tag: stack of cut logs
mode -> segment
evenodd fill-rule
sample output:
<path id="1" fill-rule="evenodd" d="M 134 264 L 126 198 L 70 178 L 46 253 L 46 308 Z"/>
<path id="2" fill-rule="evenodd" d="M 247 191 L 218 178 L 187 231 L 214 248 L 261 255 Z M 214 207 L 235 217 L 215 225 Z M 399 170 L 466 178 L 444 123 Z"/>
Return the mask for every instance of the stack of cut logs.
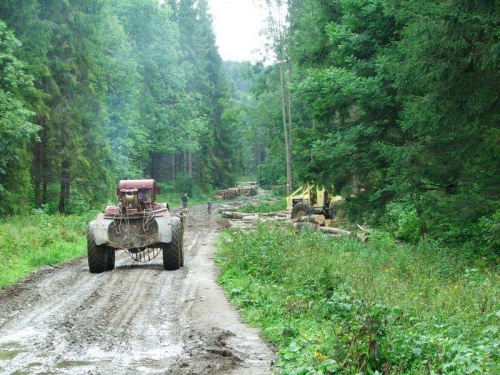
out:
<path id="1" fill-rule="evenodd" d="M 245 186 L 243 187 L 239 187 L 231 188 L 224 190 L 218 190 L 213 198 L 218 199 L 233 199 L 239 196 L 243 195 L 249 197 L 247 196 L 252 196 L 257 194 L 258 190 L 257 186 Z"/>
<path id="2" fill-rule="evenodd" d="M 317 231 L 336 236 L 355 236 L 364 242 L 368 239 L 369 230 L 358 225 L 358 228 L 363 232 L 359 234 L 335 227 L 335 220 L 327 219 L 321 214 L 315 214 L 294 219 L 290 219 L 290 212 L 283 211 L 279 212 L 259 213 L 261 214 L 251 213 L 246 213 L 238 212 L 239 207 L 241 206 L 241 202 L 233 202 L 232 204 L 222 205 L 219 206 L 219 212 L 222 218 L 227 218 L 231 228 L 253 231 L 257 223 L 272 223 L 279 226 L 292 226 L 300 230 L 307 228 L 313 231 Z"/>

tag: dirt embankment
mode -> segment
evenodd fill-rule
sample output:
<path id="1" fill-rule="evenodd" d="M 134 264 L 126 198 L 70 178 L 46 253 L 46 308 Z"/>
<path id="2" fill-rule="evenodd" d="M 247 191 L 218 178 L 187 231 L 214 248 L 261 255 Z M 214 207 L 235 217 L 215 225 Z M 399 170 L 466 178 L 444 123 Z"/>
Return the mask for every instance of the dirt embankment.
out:
<path id="1" fill-rule="evenodd" d="M 57 268 L 42 268 L 20 283 L 0 290 L 0 374 L 33 374 L 50 373 L 73 374 L 237 374 L 252 375 L 269 374 L 273 353 L 271 348 L 262 341 L 257 330 L 249 328 L 241 322 L 235 309 L 230 306 L 216 283 L 217 271 L 213 261 L 213 255 L 220 228 L 216 215 L 207 215 L 205 207 L 197 206 L 189 209 L 184 237 L 185 249 L 185 267 L 177 271 L 163 271 L 161 255 L 150 263 L 137 264 L 123 251 L 117 252 L 116 270 L 97 275 L 89 273 L 86 257 Z"/>

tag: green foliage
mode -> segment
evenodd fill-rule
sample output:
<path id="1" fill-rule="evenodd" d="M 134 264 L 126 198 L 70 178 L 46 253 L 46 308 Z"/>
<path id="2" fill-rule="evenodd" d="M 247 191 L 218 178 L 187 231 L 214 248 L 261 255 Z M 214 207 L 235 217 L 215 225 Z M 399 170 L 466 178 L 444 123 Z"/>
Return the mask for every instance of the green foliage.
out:
<path id="1" fill-rule="evenodd" d="M 182 192 L 181 194 L 187 193 L 190 197 L 193 193 L 193 191 L 195 187 L 194 179 L 188 175 L 186 174 L 181 174 L 177 175 L 176 179 L 173 185 L 173 190 L 177 192 Z"/>
<path id="2" fill-rule="evenodd" d="M 33 213 L 16 216 L 5 217 L 0 220 L 0 288 L 16 282 L 36 268 L 45 265 L 53 265 L 85 255 L 86 247 L 85 236 L 88 222 L 95 216 L 95 212 L 90 212 L 83 216 L 73 216 L 49 215 L 42 210 L 33 210 Z"/>
<path id="3" fill-rule="evenodd" d="M 285 43 L 287 63 L 293 62 L 294 66 L 290 75 L 293 113 L 293 142 L 295 181 L 316 182 L 335 186 L 335 193 L 348 197 L 347 209 L 353 222 L 365 222 L 373 226 L 386 225 L 400 238 L 414 243 L 425 236 L 453 246 L 476 249 L 479 253 L 498 254 L 495 226 L 486 229 L 498 209 L 500 180 L 497 172 L 500 159 L 498 124 L 500 111 L 497 92 L 500 76 L 498 72 L 498 4 L 492 1 L 429 2 L 425 1 L 402 2 L 390 0 L 292 0 L 287 3 L 289 30 Z M 253 91 L 259 113 L 253 115 L 257 125 L 267 131 L 265 160 L 259 165 L 260 181 L 269 184 L 283 183 L 285 174 L 279 108 L 279 63 L 267 67 L 255 66 Z"/>
<path id="4" fill-rule="evenodd" d="M 369 243 L 363 244 L 351 239 L 339 240 L 305 231 L 298 235 L 289 230 L 260 226 L 255 235 L 242 232 L 224 233 L 218 245 L 216 260 L 221 269 L 220 282 L 230 298 L 242 311 L 243 318 L 249 323 L 261 327 L 266 337 L 279 348 L 279 357 L 276 363 L 277 370 L 284 374 L 319 374 L 336 373 L 351 374 L 368 373 L 420 374 L 437 373 L 494 373 L 499 371 L 498 337 L 496 333 L 500 328 L 500 283 L 498 266 L 485 263 L 475 258 L 472 252 L 466 253 L 451 250 L 428 243 L 412 246 L 396 244 L 390 235 L 374 231 Z"/>
<path id="5" fill-rule="evenodd" d="M 0 16 L 5 22 L 0 24 L 0 132 L 1 136 L 0 167 L 2 204 L 1 213 L 24 209 L 23 201 L 34 207 L 50 206 L 62 213 L 80 212 L 84 210 L 83 199 L 92 202 L 86 206 L 104 203 L 109 199 L 118 179 L 151 177 L 165 182 L 174 181 L 178 172 L 184 172 L 206 191 L 215 183 L 225 187 L 232 185 L 239 166 L 235 154 L 238 144 L 235 127 L 239 120 L 233 103 L 228 100 L 228 92 L 206 2 L 189 0 L 159 4 L 157 0 L 90 1 L 64 0 L 49 1 L 28 0 L 20 2 L 7 1 L 0 3 Z M 13 30 L 20 41 L 15 40 Z"/>
<path id="6" fill-rule="evenodd" d="M 286 200 L 283 198 L 276 200 L 269 201 L 265 197 L 261 201 L 257 202 L 251 202 L 244 205 L 240 207 L 239 211 L 243 212 L 252 213 L 263 213 L 276 212 L 286 210 Z"/>
<path id="7" fill-rule="evenodd" d="M 19 52 L 20 42 L 15 38 L 13 33 L 9 30 L 4 22 L 0 20 L 0 198 L 2 202 L 0 213 L 5 213 L 23 209 L 23 203 L 29 190 L 29 178 L 28 169 L 29 158 L 27 142 L 34 137 L 38 127 L 30 121 L 33 114 L 28 108 L 27 102 L 28 94 L 33 91 L 32 77 L 26 74 L 26 65 L 19 58 Z"/>

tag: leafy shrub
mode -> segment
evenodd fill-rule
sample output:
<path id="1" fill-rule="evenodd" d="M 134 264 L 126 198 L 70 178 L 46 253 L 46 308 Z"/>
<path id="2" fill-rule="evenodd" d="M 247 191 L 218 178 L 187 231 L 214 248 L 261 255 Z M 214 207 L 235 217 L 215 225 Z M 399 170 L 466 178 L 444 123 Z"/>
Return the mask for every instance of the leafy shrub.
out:
<path id="1" fill-rule="evenodd" d="M 195 182 L 193 178 L 186 174 L 182 173 L 181 174 L 177 174 L 176 178 L 173 184 L 173 190 L 177 192 L 180 192 L 187 193 L 190 197 L 193 193 L 193 189 L 195 185 Z"/>
<path id="2" fill-rule="evenodd" d="M 415 208 L 407 204 L 395 203 L 388 206 L 389 218 L 394 222 L 394 226 L 393 230 L 395 234 L 396 238 L 412 243 L 417 243 L 420 239 L 420 231 L 419 220 L 417 216 Z"/>
<path id="3" fill-rule="evenodd" d="M 491 374 L 500 372 L 500 342 L 498 334 L 500 327 L 500 278 L 498 270 L 486 264 L 481 268 L 475 267 L 474 257 L 456 250 L 443 248 L 431 242 L 422 242 L 417 246 L 399 244 L 389 235 L 378 232 L 373 233 L 368 244 L 364 244 L 352 239 L 338 239 L 306 231 L 297 234 L 292 231 L 260 225 L 256 234 L 239 232 L 223 234 L 219 243 L 216 259 L 221 271 L 220 282 L 233 302 L 240 308 L 245 321 L 262 328 L 264 335 L 280 349 L 275 370 L 284 374 L 438 374 Z"/>
<path id="4" fill-rule="evenodd" d="M 0 288 L 8 284 L 16 282 L 37 267 L 49 264 L 55 264 L 84 255 L 86 251 L 85 236 L 88 222 L 95 216 L 95 212 L 89 212 L 85 215 L 80 216 L 60 215 L 49 215 L 43 210 L 33 210 L 32 214 L 20 216 L 7 217 L 0 220 Z"/>
<path id="5" fill-rule="evenodd" d="M 276 212 L 281 211 L 286 209 L 286 203 L 285 199 L 281 199 L 277 201 L 261 201 L 256 203 L 254 202 L 248 203 L 242 206 L 238 211 L 249 213 L 263 213 Z"/>

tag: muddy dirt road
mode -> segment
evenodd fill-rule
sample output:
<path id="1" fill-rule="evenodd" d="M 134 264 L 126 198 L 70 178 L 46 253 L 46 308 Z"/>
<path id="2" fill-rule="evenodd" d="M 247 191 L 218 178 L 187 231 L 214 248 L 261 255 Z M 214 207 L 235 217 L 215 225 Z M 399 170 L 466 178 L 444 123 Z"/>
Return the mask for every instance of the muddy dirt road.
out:
<path id="1" fill-rule="evenodd" d="M 242 324 L 237 313 L 228 303 L 216 282 L 217 271 L 213 261 L 213 255 L 220 228 L 216 214 L 208 215 L 204 206 L 196 206 L 189 209 L 184 237 L 185 251 L 185 267 L 177 271 L 163 271 L 161 255 L 150 263 L 137 264 L 123 251 L 118 252 L 115 270 L 97 275 L 89 273 L 86 257 L 57 268 L 47 267 L 39 270 L 25 280 L 0 292 L 0 374 L 231 374 L 254 375 L 269 374 L 273 352 L 261 339 L 257 331 Z"/>

